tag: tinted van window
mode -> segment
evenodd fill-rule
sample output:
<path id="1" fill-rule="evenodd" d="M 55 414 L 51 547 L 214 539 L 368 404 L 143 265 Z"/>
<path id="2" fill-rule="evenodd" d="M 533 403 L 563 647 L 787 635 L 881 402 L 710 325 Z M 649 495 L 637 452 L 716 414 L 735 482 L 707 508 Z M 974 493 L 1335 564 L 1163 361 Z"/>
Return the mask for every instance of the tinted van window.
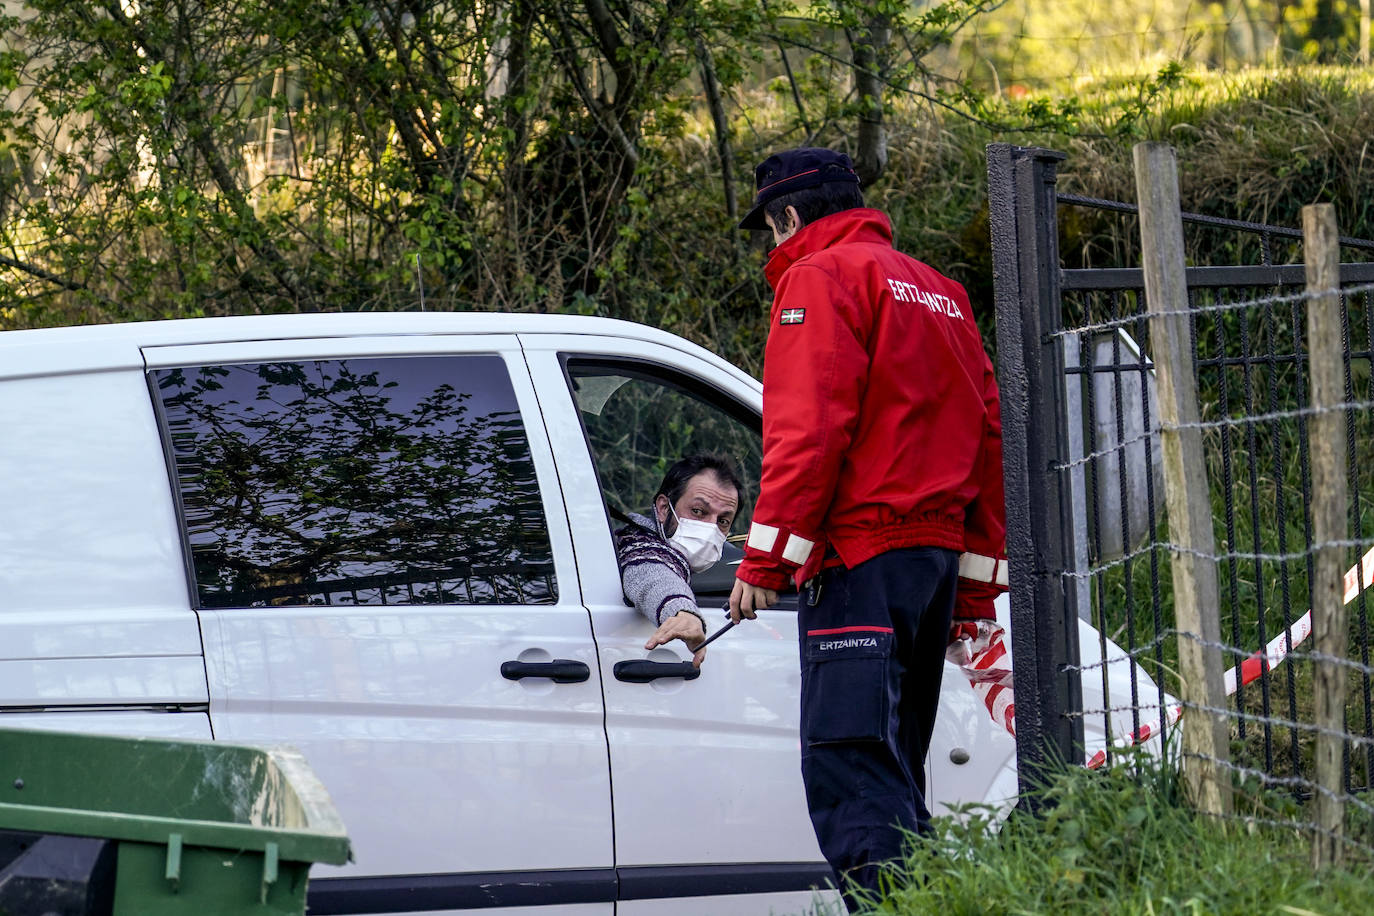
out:
<path id="1" fill-rule="evenodd" d="M 688 378 L 637 362 L 570 358 L 565 365 L 605 495 L 612 506 L 645 513 L 668 468 L 679 459 L 698 452 L 721 453 L 732 460 L 744 486 L 733 530 L 747 533 L 761 475 L 762 443 L 759 417 L 742 406 Z"/>
<path id="2" fill-rule="evenodd" d="M 531 453 L 505 363 L 495 355 L 328 360 L 177 368 L 152 372 L 174 463 L 199 600 L 202 607 L 397 604 L 546 604 L 557 600 L 553 561 Z"/>
<path id="3" fill-rule="evenodd" d="M 733 589 L 736 568 L 744 552 L 740 546 L 749 527 L 761 476 L 762 448 L 761 421 L 756 413 L 698 379 L 641 361 L 571 357 L 564 363 L 608 507 L 646 514 L 667 469 L 680 458 L 700 452 L 720 453 L 732 461 L 743 486 L 730 540 L 717 564 L 692 574 L 691 584 L 700 604 L 716 606 Z"/>

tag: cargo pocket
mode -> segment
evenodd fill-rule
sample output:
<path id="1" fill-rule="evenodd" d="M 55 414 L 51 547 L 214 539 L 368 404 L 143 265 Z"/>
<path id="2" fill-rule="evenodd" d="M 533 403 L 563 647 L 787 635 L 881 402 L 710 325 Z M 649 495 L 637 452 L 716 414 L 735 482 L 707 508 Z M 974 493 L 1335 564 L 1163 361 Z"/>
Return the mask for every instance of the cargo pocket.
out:
<path id="1" fill-rule="evenodd" d="M 828 743 L 884 740 L 890 711 L 887 679 L 892 632 L 884 628 L 846 628 L 833 631 L 812 631 L 806 639 L 806 707 L 803 711 L 802 732 L 808 746 Z"/>

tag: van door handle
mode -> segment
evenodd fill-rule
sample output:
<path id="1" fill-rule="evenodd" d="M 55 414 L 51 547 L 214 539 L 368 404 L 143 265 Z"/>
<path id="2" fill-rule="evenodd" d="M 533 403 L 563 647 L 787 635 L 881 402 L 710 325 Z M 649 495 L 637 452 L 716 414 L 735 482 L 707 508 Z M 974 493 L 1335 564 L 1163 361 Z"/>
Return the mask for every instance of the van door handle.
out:
<path id="1" fill-rule="evenodd" d="M 661 678 L 681 677 L 685 680 L 693 680 L 700 676 L 700 669 L 689 661 L 671 662 L 657 662 L 641 659 L 616 662 L 613 668 L 614 675 L 617 680 L 634 683 L 645 683 Z"/>
<path id="2" fill-rule="evenodd" d="M 557 683 L 576 683 L 588 680 L 590 673 L 589 666 L 582 662 L 564 659 L 556 659 L 549 662 L 528 662 L 513 660 L 503 662 L 500 669 L 503 677 L 512 680 L 519 680 L 526 677 L 547 678 Z"/>

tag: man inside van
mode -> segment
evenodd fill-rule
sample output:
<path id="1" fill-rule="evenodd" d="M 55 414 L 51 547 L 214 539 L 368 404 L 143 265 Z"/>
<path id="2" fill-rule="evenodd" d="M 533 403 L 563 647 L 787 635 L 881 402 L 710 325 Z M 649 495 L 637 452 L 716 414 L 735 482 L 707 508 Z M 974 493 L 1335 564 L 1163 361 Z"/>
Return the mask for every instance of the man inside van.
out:
<path id="1" fill-rule="evenodd" d="M 694 653 L 693 664 L 700 668 L 706 651 L 696 649 L 705 639 L 705 626 L 690 585 L 691 573 L 703 571 L 718 561 L 737 510 L 742 487 L 728 459 L 715 454 L 698 454 L 681 459 L 669 468 L 650 506 L 648 515 L 629 514 L 630 523 L 614 532 L 624 594 L 638 610 L 658 627 L 645 646 L 647 650 L 680 638 Z"/>

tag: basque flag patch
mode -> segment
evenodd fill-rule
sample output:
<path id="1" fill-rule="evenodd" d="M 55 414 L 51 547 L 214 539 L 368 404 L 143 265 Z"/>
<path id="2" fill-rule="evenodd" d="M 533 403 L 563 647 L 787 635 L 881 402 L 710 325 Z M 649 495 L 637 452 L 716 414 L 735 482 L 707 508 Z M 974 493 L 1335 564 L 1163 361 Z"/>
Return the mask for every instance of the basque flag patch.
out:
<path id="1" fill-rule="evenodd" d="M 780 316 L 780 325 L 798 325 L 804 323 L 805 309 L 803 308 L 782 309 Z"/>

